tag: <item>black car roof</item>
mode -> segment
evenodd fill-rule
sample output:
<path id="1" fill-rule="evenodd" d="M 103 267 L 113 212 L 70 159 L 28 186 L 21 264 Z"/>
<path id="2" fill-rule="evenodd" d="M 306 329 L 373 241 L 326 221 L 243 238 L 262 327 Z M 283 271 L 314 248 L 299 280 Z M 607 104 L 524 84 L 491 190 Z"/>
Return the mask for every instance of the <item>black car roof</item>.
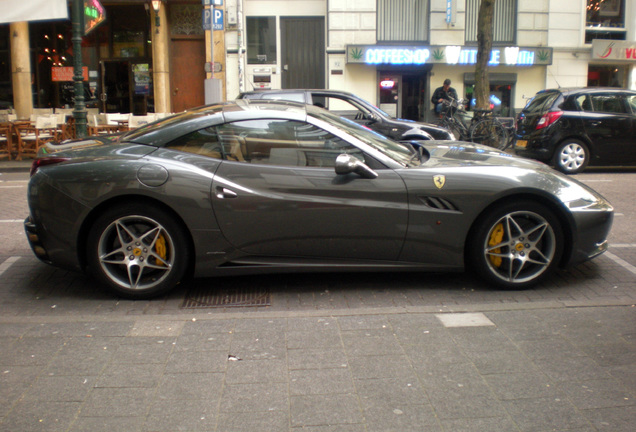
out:
<path id="1" fill-rule="evenodd" d="M 560 93 L 565 96 L 576 93 L 577 94 L 584 93 L 613 92 L 611 93 L 617 92 L 630 93 L 636 95 L 636 91 L 631 90 L 622 88 L 612 87 L 573 87 L 571 88 L 558 88 L 541 90 L 536 94 L 551 93 Z"/>

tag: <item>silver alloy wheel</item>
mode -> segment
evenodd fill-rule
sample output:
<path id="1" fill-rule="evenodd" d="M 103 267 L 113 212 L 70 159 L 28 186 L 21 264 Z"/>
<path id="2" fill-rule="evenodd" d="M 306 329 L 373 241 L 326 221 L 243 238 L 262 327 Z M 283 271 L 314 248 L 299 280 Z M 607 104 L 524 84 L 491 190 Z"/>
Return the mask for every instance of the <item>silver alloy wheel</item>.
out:
<path id="1" fill-rule="evenodd" d="M 562 147 L 558 155 L 558 163 L 564 172 L 574 172 L 579 170 L 585 164 L 586 158 L 586 151 L 584 147 L 576 142 L 566 144 Z"/>
<path id="2" fill-rule="evenodd" d="M 108 225 L 99 238 L 98 245 L 98 255 L 99 263 L 106 276 L 115 284 L 129 290 L 145 290 L 153 288 L 162 283 L 170 274 L 173 268 L 175 257 L 175 249 L 173 241 L 167 230 L 155 220 L 144 216 L 132 215 L 119 218 Z"/>
<path id="3" fill-rule="evenodd" d="M 552 227 L 545 218 L 536 213 L 528 211 L 519 211 L 506 214 L 496 221 L 488 231 L 483 249 L 486 262 L 491 273 L 500 279 L 510 283 L 523 283 L 537 278 L 549 268 L 555 256 L 557 246 L 555 233 Z"/>

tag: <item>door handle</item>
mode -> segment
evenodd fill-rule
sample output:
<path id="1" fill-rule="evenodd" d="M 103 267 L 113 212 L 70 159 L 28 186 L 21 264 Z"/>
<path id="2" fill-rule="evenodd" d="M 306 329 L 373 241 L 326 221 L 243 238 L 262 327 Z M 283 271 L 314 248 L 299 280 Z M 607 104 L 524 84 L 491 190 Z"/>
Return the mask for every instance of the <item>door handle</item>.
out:
<path id="1" fill-rule="evenodd" d="M 217 187 L 216 190 L 216 197 L 220 199 L 235 198 L 239 197 L 238 196 L 235 192 L 227 188 L 223 187 Z"/>

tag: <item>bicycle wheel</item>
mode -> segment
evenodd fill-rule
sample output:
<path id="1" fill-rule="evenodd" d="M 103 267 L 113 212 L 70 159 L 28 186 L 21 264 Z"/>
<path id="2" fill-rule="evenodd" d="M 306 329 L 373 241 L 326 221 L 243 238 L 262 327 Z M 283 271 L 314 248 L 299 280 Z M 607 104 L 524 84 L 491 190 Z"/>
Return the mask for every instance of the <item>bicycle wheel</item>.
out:
<path id="1" fill-rule="evenodd" d="M 507 146 L 509 138 L 506 130 L 501 123 L 492 119 L 484 119 L 477 122 L 471 129 L 471 141 L 477 143 L 486 145 L 497 149 L 504 150 Z"/>

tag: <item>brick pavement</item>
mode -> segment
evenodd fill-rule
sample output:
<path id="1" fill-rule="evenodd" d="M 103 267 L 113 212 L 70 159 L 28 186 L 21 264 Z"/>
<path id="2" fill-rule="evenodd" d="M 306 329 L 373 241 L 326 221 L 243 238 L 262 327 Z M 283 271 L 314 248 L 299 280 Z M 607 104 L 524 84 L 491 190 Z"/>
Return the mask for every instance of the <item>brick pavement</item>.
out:
<path id="1" fill-rule="evenodd" d="M 494 291 L 463 274 L 318 274 L 205 279 L 189 282 L 162 299 L 139 302 L 121 300 L 97 290 L 90 278 L 46 266 L 34 258 L 22 237 L 20 223 L 3 222 L 0 259 L 0 431 L 334 431 L 534 431 L 632 431 L 636 415 L 636 278 L 628 266 L 636 264 L 633 232 L 629 227 L 632 203 L 619 201 L 623 216 L 617 216 L 619 246 L 592 262 L 558 273 L 542 286 L 526 291 Z M 251 287 L 257 284 L 271 290 L 271 306 L 255 308 L 180 309 L 187 288 Z M 11 220 L 26 212 L 20 187 L 2 189 L 0 220 Z M 588 180 L 604 179 L 594 174 Z"/>

